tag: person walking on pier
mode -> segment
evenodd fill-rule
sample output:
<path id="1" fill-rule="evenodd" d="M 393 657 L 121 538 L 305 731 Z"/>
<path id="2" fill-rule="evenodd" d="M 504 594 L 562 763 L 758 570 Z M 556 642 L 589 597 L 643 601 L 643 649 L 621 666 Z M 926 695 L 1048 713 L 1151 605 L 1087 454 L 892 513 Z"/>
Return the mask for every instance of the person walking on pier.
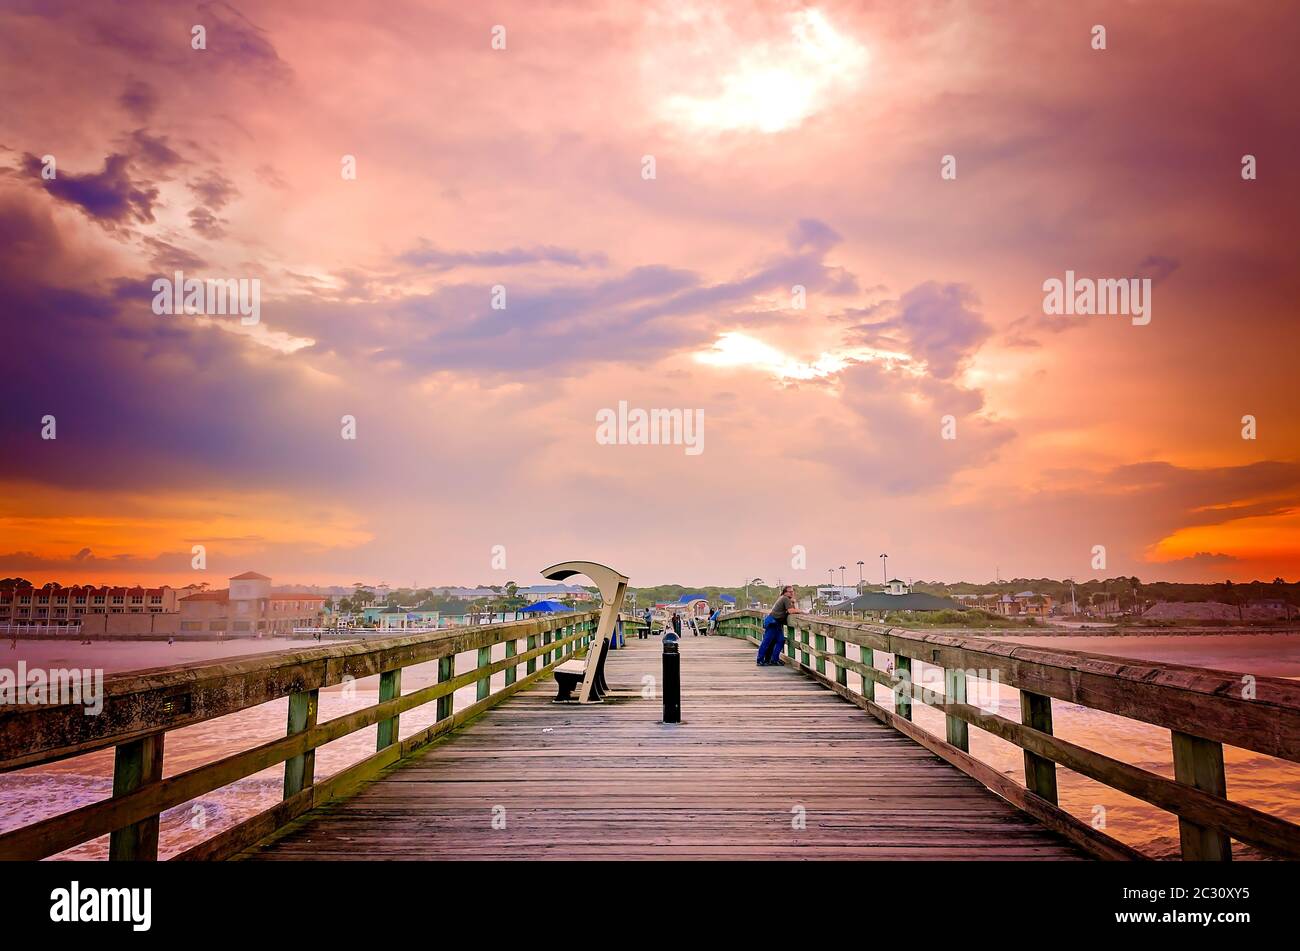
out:
<path id="1" fill-rule="evenodd" d="M 644 614 L 645 627 L 639 631 L 639 639 L 645 639 L 650 637 L 653 625 L 653 613 L 650 607 L 646 607 Z"/>
<path id="2" fill-rule="evenodd" d="M 764 636 L 759 649 L 757 659 L 757 666 L 778 666 L 782 664 L 780 659 L 784 644 L 784 627 L 789 615 L 797 612 L 793 586 L 786 585 L 782 590 L 770 613 L 764 618 Z"/>
<path id="3" fill-rule="evenodd" d="M 674 612 L 672 616 L 671 622 L 674 633 L 680 640 L 682 629 L 682 619 L 680 613 Z"/>

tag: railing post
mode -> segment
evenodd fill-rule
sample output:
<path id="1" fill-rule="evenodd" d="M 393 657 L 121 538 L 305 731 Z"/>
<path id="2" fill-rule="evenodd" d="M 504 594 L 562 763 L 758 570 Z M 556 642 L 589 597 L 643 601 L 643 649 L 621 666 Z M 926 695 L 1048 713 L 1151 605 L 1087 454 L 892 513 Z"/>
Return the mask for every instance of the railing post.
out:
<path id="1" fill-rule="evenodd" d="M 544 647 L 550 644 L 552 640 L 552 633 L 549 629 L 542 633 L 542 644 Z M 544 667 L 551 663 L 552 652 L 547 650 L 542 653 L 542 663 Z"/>
<path id="2" fill-rule="evenodd" d="M 528 652 L 533 651 L 538 646 L 537 641 L 537 635 L 527 635 L 526 646 Z M 531 674 L 536 671 L 537 657 L 530 657 L 526 663 L 526 673 Z"/>
<path id="3" fill-rule="evenodd" d="M 401 693 L 401 667 L 393 670 L 382 672 L 380 676 L 379 693 L 379 703 L 397 698 Z M 395 743 L 398 737 L 399 717 L 396 716 L 378 723 L 377 740 L 377 750 L 381 750 Z"/>
<path id="4" fill-rule="evenodd" d="M 862 677 L 862 684 L 861 691 L 863 696 L 868 700 L 874 702 L 875 698 L 874 689 L 876 683 L 864 674 Z M 869 668 L 874 667 L 874 650 L 865 646 L 860 646 L 860 661 L 864 666 Z"/>
<path id="5" fill-rule="evenodd" d="M 912 683 L 912 659 L 899 654 L 895 654 L 895 675 L 896 683 L 894 691 L 894 702 L 896 714 L 907 720 L 912 720 L 912 699 L 910 694 L 899 688 L 904 687 L 910 690 Z"/>
<path id="6" fill-rule="evenodd" d="M 165 734 L 161 732 L 115 746 L 113 797 L 121 796 L 161 780 Z M 157 861 L 160 816 L 156 814 L 133 824 L 110 832 L 109 859 L 113 861 Z"/>
<path id="7" fill-rule="evenodd" d="M 824 653 L 826 650 L 827 644 L 826 635 L 819 633 L 814 636 L 815 645 L 817 650 Z M 824 675 L 826 671 L 826 661 L 824 657 L 819 654 L 816 659 L 816 667 L 818 673 Z"/>
<path id="8" fill-rule="evenodd" d="M 482 700 L 487 698 L 490 692 L 490 675 L 481 678 L 476 681 L 476 700 Z M 477 654 L 477 667 L 481 669 L 490 665 L 491 661 L 491 645 L 479 648 Z"/>
<path id="9" fill-rule="evenodd" d="M 847 687 L 848 683 L 848 672 L 847 667 L 836 664 L 836 681 L 839 685 Z M 842 658 L 847 658 L 847 642 L 841 639 L 835 639 L 836 655 Z"/>
<path id="10" fill-rule="evenodd" d="M 960 668 L 944 668 L 945 684 L 944 688 L 945 702 L 965 704 L 967 693 L 967 679 L 965 670 Z M 946 714 L 946 734 L 948 743 L 964 751 L 969 752 L 969 723 L 950 714 Z"/>
<path id="11" fill-rule="evenodd" d="M 1226 780 L 1222 744 L 1178 731 L 1172 730 L 1172 740 L 1175 780 L 1226 800 Z M 1231 861 L 1231 842 L 1229 836 L 1218 829 L 1197 825 L 1179 817 L 1181 858 L 1186 861 Z"/>
<path id="12" fill-rule="evenodd" d="M 1056 762 L 1025 750 L 1024 763 L 1026 787 L 1031 791 L 1054 804 L 1058 802 Z M 1036 694 L 1022 689 L 1020 693 L 1021 701 L 1022 724 L 1049 735 L 1053 733 L 1051 697 Z"/>
<path id="13" fill-rule="evenodd" d="M 438 658 L 438 682 L 442 683 L 452 680 L 454 676 L 455 654 Z M 436 719 L 440 721 L 452 716 L 454 695 L 449 693 L 436 699 Z"/>
<path id="14" fill-rule="evenodd" d="M 504 672 L 504 683 L 508 686 L 516 682 L 517 664 L 506 668 Z M 505 658 L 516 656 L 516 646 L 517 642 L 514 638 L 505 642 Z"/>
<path id="15" fill-rule="evenodd" d="M 291 693 L 289 698 L 287 724 L 287 735 L 293 735 L 316 727 L 318 714 L 318 689 Z M 314 765 L 315 749 L 285 760 L 283 798 L 287 800 L 314 782 Z"/>

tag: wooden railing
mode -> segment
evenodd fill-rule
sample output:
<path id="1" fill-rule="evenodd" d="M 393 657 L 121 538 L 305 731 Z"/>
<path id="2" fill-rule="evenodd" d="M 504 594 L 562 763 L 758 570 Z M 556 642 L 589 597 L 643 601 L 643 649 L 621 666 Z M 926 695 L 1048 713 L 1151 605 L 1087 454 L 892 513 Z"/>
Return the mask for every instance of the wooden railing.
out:
<path id="1" fill-rule="evenodd" d="M 794 614 L 785 630 L 785 661 L 945 759 L 1029 814 L 1099 857 L 1117 859 L 1145 858 L 1134 849 L 1062 810 L 1057 803 L 1057 765 L 1062 766 L 1178 816 L 1182 858 L 1190 860 L 1230 860 L 1231 837 L 1277 856 L 1300 857 L 1300 825 L 1228 799 L 1223 754 L 1224 744 L 1300 763 L 1300 684 L 1285 679 L 1139 661 L 1090 653 L 1024 646 L 985 638 L 916 632 L 873 624 Z M 1053 698 L 1167 728 L 1171 734 L 1174 780 L 1053 736 Z M 973 725 L 1022 749 L 1026 780 L 1024 786 L 969 754 L 969 728 Z M 1019 722 L 966 703 L 969 681 L 975 677 L 1019 689 L 1021 716 Z M 762 638 L 762 613 L 742 610 L 720 618 L 721 633 L 757 642 Z M 914 701 L 942 711 L 946 735 L 940 738 L 911 722 Z M 943 670 L 943 690 L 916 683 L 911 673 L 914 660 Z M 892 710 L 874 701 L 874 684 L 882 684 L 892 692 Z M 850 670 L 873 686 L 865 694 L 849 688 Z M 893 673 L 876 667 L 877 651 L 894 656 Z M 846 644 L 858 645 L 863 660 L 849 659 Z"/>
<path id="2" fill-rule="evenodd" d="M 115 749 L 113 796 L 0 835 L 0 859 L 40 859 L 109 833 L 110 860 L 157 859 L 160 813 L 283 762 L 283 800 L 273 807 L 215 835 L 174 857 L 184 859 L 217 859 L 235 854 L 312 808 L 346 793 L 388 766 L 486 710 L 547 673 L 562 660 L 587 650 L 600 614 L 594 611 L 292 651 L 283 651 L 203 665 L 167 667 L 105 678 L 103 712 L 88 717 L 80 704 L 0 707 L 0 772 L 29 767 L 111 747 Z M 287 732 L 282 738 L 169 777 L 161 778 L 167 732 L 288 697 Z M 314 780 L 314 751 L 322 745 L 378 723 L 376 752 L 323 781 Z M 317 720 L 319 691 L 325 687 L 379 675 L 379 703 L 324 722 Z M 399 742 L 399 715 L 429 702 L 436 702 L 436 722 Z M 405 694 L 400 690 L 403 669 L 437 660 L 437 682 Z M 476 683 L 476 702 L 460 711 L 453 711 L 453 692 Z M 454 674 L 455 656 L 477 650 L 477 667 L 461 675 Z M 504 687 L 491 691 L 491 676 L 503 670 Z M 505 644 L 505 659 L 490 660 L 495 644 Z M 626 631 L 635 630 L 636 620 L 624 620 Z"/>

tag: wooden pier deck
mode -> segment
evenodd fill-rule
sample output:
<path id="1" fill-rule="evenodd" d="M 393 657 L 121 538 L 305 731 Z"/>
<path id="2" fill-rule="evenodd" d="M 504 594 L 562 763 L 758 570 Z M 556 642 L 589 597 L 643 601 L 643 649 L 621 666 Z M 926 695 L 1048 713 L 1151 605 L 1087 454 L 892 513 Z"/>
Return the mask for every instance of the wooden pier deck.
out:
<path id="1" fill-rule="evenodd" d="M 606 674 L 615 694 L 601 706 L 554 705 L 555 683 L 546 676 L 430 747 L 395 764 L 354 795 L 307 812 L 239 857 L 260 860 L 508 859 L 1084 859 L 1084 852 L 937 756 L 797 671 L 755 667 L 753 648 L 743 640 L 718 636 L 682 640 L 683 724 L 663 725 L 661 700 L 642 698 L 643 676 L 660 677 L 661 639 L 628 639 L 626 649 L 610 653 Z"/>

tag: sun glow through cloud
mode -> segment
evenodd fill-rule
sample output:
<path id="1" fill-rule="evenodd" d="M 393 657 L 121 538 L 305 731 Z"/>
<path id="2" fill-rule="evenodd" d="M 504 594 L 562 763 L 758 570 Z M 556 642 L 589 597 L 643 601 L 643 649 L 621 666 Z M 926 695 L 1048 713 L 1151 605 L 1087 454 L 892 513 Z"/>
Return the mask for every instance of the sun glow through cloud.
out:
<path id="1" fill-rule="evenodd" d="M 707 131 L 757 131 L 770 134 L 798 127 L 811 116 L 825 108 L 834 94 L 857 85 L 867 61 L 866 50 L 855 40 L 836 31 L 821 12 L 811 8 L 791 15 L 789 34 L 779 42 L 755 44 L 739 54 L 716 81 L 718 88 L 710 95 L 673 95 L 666 102 L 666 112 L 673 118 Z M 722 41 L 717 47 L 725 48 L 728 44 Z"/>
<path id="2" fill-rule="evenodd" d="M 748 367 L 771 374 L 782 380 L 805 380 L 825 378 L 841 372 L 855 362 L 882 362 L 892 369 L 900 369 L 913 374 L 920 370 L 906 354 L 863 347 L 857 347 L 837 353 L 824 352 L 811 362 L 797 360 L 787 355 L 777 347 L 756 338 L 737 332 L 728 332 L 720 335 L 710 350 L 699 352 L 694 355 L 696 362 L 715 367 Z"/>

